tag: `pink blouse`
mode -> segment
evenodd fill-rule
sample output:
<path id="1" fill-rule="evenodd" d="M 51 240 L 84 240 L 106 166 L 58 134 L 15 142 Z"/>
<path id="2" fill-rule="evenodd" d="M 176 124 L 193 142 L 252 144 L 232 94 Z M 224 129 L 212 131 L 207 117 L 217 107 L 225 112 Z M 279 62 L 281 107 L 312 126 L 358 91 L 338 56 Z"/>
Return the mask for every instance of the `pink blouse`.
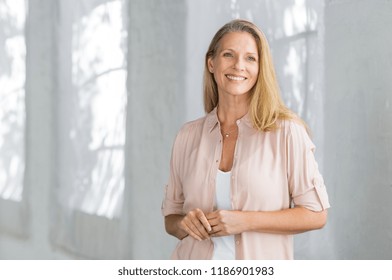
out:
<path id="1" fill-rule="evenodd" d="M 281 121 L 277 130 L 269 132 L 261 132 L 253 128 L 249 115 L 237 120 L 238 130 L 238 137 L 233 160 L 231 183 L 231 202 L 233 210 L 256 211 L 273 211 L 286 209 L 296 205 L 300 205 L 314 211 L 321 211 L 329 207 L 328 197 L 323 180 L 314 157 L 314 151 L 315 147 L 303 126 L 294 121 Z M 199 208 L 206 213 L 216 210 L 214 205 L 215 181 L 221 157 L 222 147 L 222 139 L 216 108 L 204 117 L 186 124 L 180 130 L 175 140 L 172 152 L 169 180 L 162 205 L 162 214 L 166 216 L 172 214 L 185 214 L 191 210 Z M 244 232 L 235 236 L 236 259 L 293 259 L 293 235 L 253 232 Z M 172 259 L 211 259 L 213 250 L 213 244 L 211 240 L 198 241 L 188 236 L 179 242 L 172 255 Z"/>

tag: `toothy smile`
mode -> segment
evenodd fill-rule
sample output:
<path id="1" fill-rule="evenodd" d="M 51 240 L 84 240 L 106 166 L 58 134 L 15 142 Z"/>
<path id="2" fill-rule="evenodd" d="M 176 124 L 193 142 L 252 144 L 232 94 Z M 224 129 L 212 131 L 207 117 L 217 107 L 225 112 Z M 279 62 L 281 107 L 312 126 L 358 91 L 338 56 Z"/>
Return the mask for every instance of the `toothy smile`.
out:
<path id="1" fill-rule="evenodd" d="M 245 77 L 240 76 L 226 75 L 225 75 L 228 79 L 238 81 L 242 81 L 246 79 Z"/>

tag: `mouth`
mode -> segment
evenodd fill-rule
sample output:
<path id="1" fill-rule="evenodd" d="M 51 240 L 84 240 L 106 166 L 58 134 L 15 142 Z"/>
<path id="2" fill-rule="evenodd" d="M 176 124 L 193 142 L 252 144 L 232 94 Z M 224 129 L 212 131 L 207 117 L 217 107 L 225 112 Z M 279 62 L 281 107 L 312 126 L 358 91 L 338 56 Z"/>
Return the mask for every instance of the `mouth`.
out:
<path id="1" fill-rule="evenodd" d="M 224 75 L 230 80 L 239 81 L 243 81 L 247 79 L 246 77 L 241 76 L 237 76 L 229 74 Z"/>

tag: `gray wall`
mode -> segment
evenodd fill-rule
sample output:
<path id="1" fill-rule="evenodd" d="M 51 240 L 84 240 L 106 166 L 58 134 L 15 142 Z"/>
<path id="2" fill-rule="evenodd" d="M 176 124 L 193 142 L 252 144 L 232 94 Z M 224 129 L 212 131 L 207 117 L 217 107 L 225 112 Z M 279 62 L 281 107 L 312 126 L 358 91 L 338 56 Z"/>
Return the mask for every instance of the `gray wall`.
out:
<path id="1" fill-rule="evenodd" d="M 186 44 L 184 36 L 187 27 L 185 23 L 187 14 L 186 2 L 180 0 L 166 1 L 141 0 L 130 2 L 128 87 L 129 91 L 127 124 L 126 185 L 125 216 L 130 215 L 125 220 L 129 223 L 130 233 L 125 243 L 129 248 L 130 252 L 129 257 L 137 259 L 165 259 L 168 255 L 168 250 L 174 246 L 174 239 L 170 244 L 170 237 L 164 234 L 165 230 L 160 209 L 163 195 L 164 185 L 167 179 L 172 143 L 178 129 L 185 119 L 185 48 Z"/>
<path id="2" fill-rule="evenodd" d="M 325 175 L 328 185 L 332 205 L 329 222 L 333 229 L 334 253 L 330 258 L 347 259 L 392 259 L 392 221 L 390 217 L 392 210 L 392 109 L 392 39 L 390 27 L 392 26 L 392 2 L 379 0 L 373 1 L 346 1 L 326 1 L 325 16 L 326 43 L 325 48 L 325 120 Z"/>

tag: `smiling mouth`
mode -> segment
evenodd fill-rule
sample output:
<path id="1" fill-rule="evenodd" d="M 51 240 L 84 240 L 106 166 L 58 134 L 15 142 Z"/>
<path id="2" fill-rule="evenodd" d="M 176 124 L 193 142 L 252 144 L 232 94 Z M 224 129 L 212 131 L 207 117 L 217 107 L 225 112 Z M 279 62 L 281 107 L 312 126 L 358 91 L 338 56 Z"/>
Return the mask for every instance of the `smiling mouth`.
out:
<path id="1" fill-rule="evenodd" d="M 227 74 L 229 75 L 225 75 L 228 79 L 236 81 L 242 81 L 248 79 L 245 77 L 239 76 L 235 76 L 231 75 Z"/>

